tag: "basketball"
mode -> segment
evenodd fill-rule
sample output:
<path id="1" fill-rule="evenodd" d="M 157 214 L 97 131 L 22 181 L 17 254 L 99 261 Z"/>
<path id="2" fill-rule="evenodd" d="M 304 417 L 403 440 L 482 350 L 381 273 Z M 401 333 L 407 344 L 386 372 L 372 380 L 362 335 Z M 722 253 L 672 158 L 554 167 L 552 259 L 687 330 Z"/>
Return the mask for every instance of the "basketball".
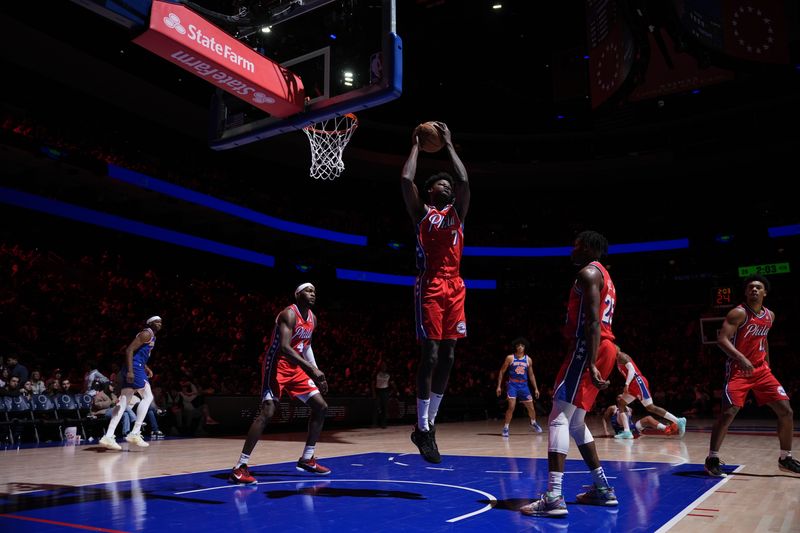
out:
<path id="1" fill-rule="evenodd" d="M 414 137 L 418 138 L 420 149 L 423 151 L 431 153 L 439 151 L 444 146 L 444 142 L 440 133 L 439 129 L 435 126 L 435 122 L 429 121 L 418 125 L 415 129 L 413 135 Z"/>

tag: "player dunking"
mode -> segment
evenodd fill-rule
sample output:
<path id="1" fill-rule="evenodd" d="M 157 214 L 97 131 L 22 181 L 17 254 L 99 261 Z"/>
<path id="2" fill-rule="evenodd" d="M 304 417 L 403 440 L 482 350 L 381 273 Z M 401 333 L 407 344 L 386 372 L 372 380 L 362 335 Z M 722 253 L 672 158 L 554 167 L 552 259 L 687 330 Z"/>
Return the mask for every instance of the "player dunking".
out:
<path id="1" fill-rule="evenodd" d="M 718 344 L 728 357 L 726 364 L 726 381 L 723 396 L 722 410 L 712 428 L 709 456 L 705 459 L 705 470 L 711 476 L 724 477 L 719 456 L 719 451 L 729 426 L 744 403 L 748 391 L 752 390 L 758 405 L 767 405 L 774 410 L 777 416 L 778 435 L 780 444 L 779 470 L 800 474 L 800 461 L 792 457 L 793 412 L 786 392 L 771 371 L 767 336 L 775 318 L 775 314 L 764 306 L 763 302 L 770 289 L 769 281 L 762 276 L 751 276 L 744 281 L 745 301 L 727 314 L 717 338 Z"/>
<path id="2" fill-rule="evenodd" d="M 116 443 L 115 434 L 116 428 L 130 404 L 134 393 L 138 392 L 142 399 L 138 408 L 135 423 L 130 433 L 125 437 L 126 441 L 141 447 L 150 446 L 141 436 L 141 428 L 153 397 L 148 379 L 154 374 L 147 364 L 156 340 L 155 334 L 162 329 L 162 319 L 158 316 L 153 316 L 146 320 L 146 327 L 140 331 L 126 349 L 126 361 L 119 373 L 119 384 L 120 394 L 117 405 L 113 408 L 113 415 L 105 434 L 99 441 L 100 445 L 108 449 L 119 450 L 123 449 Z"/>
<path id="3" fill-rule="evenodd" d="M 514 353 L 507 355 L 499 372 L 496 392 L 498 397 L 501 395 L 503 377 L 507 377 L 507 398 L 508 404 L 502 432 L 502 437 L 509 437 L 509 425 L 512 418 L 517 401 L 519 400 L 527 410 L 529 415 L 531 428 L 535 431 L 541 433 L 542 429 L 537 422 L 534 404 L 534 398 L 539 399 L 539 392 L 532 366 L 532 359 L 526 354 L 530 344 L 527 339 L 520 337 L 511 342 Z M 529 387 L 529 380 L 533 387 L 533 395 Z"/>
<path id="4" fill-rule="evenodd" d="M 611 327 L 616 301 L 616 290 L 607 270 L 598 260 L 607 254 L 608 244 L 606 238 L 595 231 L 584 231 L 576 237 L 571 255 L 573 263 L 581 267 L 570 293 L 565 331 L 569 350 L 556 379 L 553 405 L 549 418 L 549 438 L 548 457 L 549 477 L 547 493 L 519 510 L 525 515 L 560 517 L 566 516 L 568 512 L 562 492 L 562 483 L 570 436 L 575 440 L 582 457 L 592 473 L 594 484 L 588 491 L 576 495 L 579 503 L 604 506 L 617 506 L 618 502 L 613 489 L 609 485 L 598 457 L 594 440 L 584 420 L 587 411 L 591 410 L 599 389 L 608 387 L 607 379 L 613 368 L 617 352 Z"/>
<path id="5" fill-rule="evenodd" d="M 318 321 L 311 310 L 316 300 L 315 287 L 310 283 L 303 283 L 295 289 L 296 303 L 283 309 L 276 319 L 271 339 L 265 353 L 262 371 L 262 400 L 260 413 L 252 422 L 239 459 L 229 477 L 230 483 L 243 484 L 253 484 L 258 483 L 248 469 L 249 457 L 274 413 L 283 391 L 307 404 L 311 409 L 306 444 L 302 456 L 296 464 L 296 470 L 322 475 L 330 474 L 330 469 L 316 462 L 315 447 L 323 426 L 327 405 L 321 394 L 327 393 L 327 385 L 324 374 L 317 368 L 311 345 L 312 335 Z"/>
<path id="6" fill-rule="evenodd" d="M 623 404 L 627 405 L 637 400 L 651 413 L 669 421 L 674 424 L 679 436 L 684 436 L 686 425 L 686 419 L 682 417 L 678 418 L 668 411 L 654 404 L 647 379 L 643 376 L 631 357 L 617 346 L 616 360 L 618 369 L 626 380 L 624 389 L 621 396 Z M 625 411 L 620 411 L 617 418 L 625 430 L 614 436 L 620 439 L 634 439 Z"/>
<path id="7" fill-rule="evenodd" d="M 445 391 L 453 363 L 456 340 L 466 336 L 466 324 L 464 306 L 466 289 L 460 274 L 460 265 L 463 247 L 463 225 L 470 204 L 470 191 L 466 169 L 456 153 L 448 127 L 442 122 L 436 122 L 455 171 L 455 178 L 444 172 L 431 176 L 424 184 L 428 199 L 427 205 L 422 199 L 414 182 L 419 152 L 419 139 L 415 138 L 401 176 L 402 192 L 406 208 L 417 229 L 417 266 L 419 271 L 415 286 L 415 308 L 417 337 L 421 344 L 421 354 L 417 378 L 417 423 L 411 437 L 425 460 L 434 463 L 441 462 L 433 424 Z"/>

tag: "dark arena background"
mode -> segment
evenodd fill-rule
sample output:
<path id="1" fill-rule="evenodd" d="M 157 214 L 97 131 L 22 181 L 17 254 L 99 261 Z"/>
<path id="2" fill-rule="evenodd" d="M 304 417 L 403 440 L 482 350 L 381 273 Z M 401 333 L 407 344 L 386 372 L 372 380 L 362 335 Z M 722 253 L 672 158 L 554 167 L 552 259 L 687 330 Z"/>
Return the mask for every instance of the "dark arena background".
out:
<path id="1" fill-rule="evenodd" d="M 710 433 L 724 394 L 726 356 L 715 342 L 722 318 L 743 300 L 743 279 L 764 274 L 772 284 L 764 303 L 777 317 L 769 336 L 770 365 L 795 409 L 793 435 L 798 436 L 800 345 L 793 333 L 800 305 L 800 218 L 796 190 L 800 132 L 800 14 L 794 1 L 621 0 L 573 2 L 414 0 L 152 0 L 76 0 L 49 3 L 3 2 L 0 11 L 0 508 L 1 531 L 164 531 L 168 530 L 319 531 L 800 531 L 800 476 L 779 470 L 775 413 L 748 396 L 720 450 L 728 478 L 709 477 L 704 471 Z M 648 378 L 655 403 L 688 420 L 685 435 L 644 435 L 632 441 L 605 436 L 602 414 L 625 386 L 617 371 L 587 417 L 603 466 L 618 495 L 619 509 L 579 505 L 573 498 L 592 478 L 572 443 L 563 488 L 571 514 L 563 519 L 526 517 L 517 510 L 547 490 L 548 421 L 555 377 L 566 352 L 561 330 L 576 269 L 568 257 L 576 236 L 583 230 L 599 230 L 610 242 L 606 266 L 619 292 L 614 317 L 615 338 Z M 468 171 L 472 195 L 460 273 L 466 281 L 468 336 L 457 343 L 454 367 L 436 424 L 442 464 L 424 463 L 408 436 L 417 420 L 415 393 L 419 353 L 414 321 L 415 231 L 401 196 L 400 177 L 417 123 L 443 120 Z M 278 312 L 294 301 L 293 289 L 306 281 L 316 286 L 314 353 L 329 385 L 327 416 L 315 454 L 333 473 L 322 480 L 292 469 L 303 447 L 310 410 L 298 401 L 282 401 L 249 462 L 258 485 L 240 486 L 226 483 L 260 400 L 262 357 Z M 124 363 L 125 349 L 152 314 L 164 318 L 150 362 L 155 410 L 143 429 L 148 449 L 121 440 L 122 453 L 97 445 L 109 420 L 92 405 L 90 370 L 113 378 Z M 260 85 L 252 102 L 233 94 L 221 67 L 160 54 L 145 42 L 163 18 L 169 40 L 197 34 L 187 17 L 199 17 L 260 61 L 281 67 L 288 111 L 265 111 L 264 102 L 284 100 Z M 507 400 L 496 392 L 499 368 L 515 336 L 527 337 L 541 397 L 534 404 L 544 433 L 532 433 L 524 410 L 517 410 L 507 438 L 501 436 Z M 344 170 L 332 179 L 315 179 L 305 126 L 351 112 L 359 122 L 343 152 Z M 444 152 L 420 154 L 416 182 L 453 167 Z M 390 375 L 388 406 L 379 414 L 374 385 L 380 362 Z M 53 401 L 47 408 L 17 402 L 24 383 Z M 286 68 L 302 79 L 304 94 L 291 84 Z M 637 401 L 633 418 L 648 414 Z"/>

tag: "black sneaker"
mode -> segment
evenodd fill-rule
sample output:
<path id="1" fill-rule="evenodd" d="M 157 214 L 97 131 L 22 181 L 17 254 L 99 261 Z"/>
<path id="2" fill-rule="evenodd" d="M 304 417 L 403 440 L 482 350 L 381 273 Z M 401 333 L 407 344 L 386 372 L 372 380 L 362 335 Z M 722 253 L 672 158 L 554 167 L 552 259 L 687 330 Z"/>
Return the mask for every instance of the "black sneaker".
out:
<path id="1" fill-rule="evenodd" d="M 433 447 L 436 451 L 437 455 L 439 454 L 438 444 L 436 442 L 436 430 L 434 425 L 433 424 L 429 424 L 429 431 L 431 442 L 433 446 Z"/>
<path id="2" fill-rule="evenodd" d="M 435 446 L 431 431 L 422 431 L 416 425 L 411 435 L 411 440 L 418 448 L 424 460 L 428 462 L 437 464 L 441 462 L 441 457 Z"/>
<path id="3" fill-rule="evenodd" d="M 721 468 L 722 463 L 718 457 L 707 457 L 705 461 L 705 470 L 710 476 L 717 477 L 727 477 L 727 474 L 724 473 Z"/>
<path id="4" fill-rule="evenodd" d="M 800 474 L 800 461 L 788 455 L 785 459 L 779 459 L 779 469 L 783 471 Z"/>

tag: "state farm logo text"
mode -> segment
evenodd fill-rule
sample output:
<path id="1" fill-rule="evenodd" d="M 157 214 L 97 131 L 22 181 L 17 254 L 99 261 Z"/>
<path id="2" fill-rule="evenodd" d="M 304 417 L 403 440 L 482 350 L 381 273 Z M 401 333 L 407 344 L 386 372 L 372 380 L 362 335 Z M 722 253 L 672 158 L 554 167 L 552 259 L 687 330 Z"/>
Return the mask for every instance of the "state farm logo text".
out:
<path id="1" fill-rule="evenodd" d="M 215 37 L 204 34 L 203 30 L 192 24 L 188 24 L 188 29 L 182 25 L 179 17 L 172 12 L 168 16 L 163 18 L 163 22 L 168 28 L 173 29 L 180 35 L 186 35 L 195 42 L 226 60 L 249 72 L 255 73 L 255 64 L 234 51 L 229 45 L 218 42 Z"/>

